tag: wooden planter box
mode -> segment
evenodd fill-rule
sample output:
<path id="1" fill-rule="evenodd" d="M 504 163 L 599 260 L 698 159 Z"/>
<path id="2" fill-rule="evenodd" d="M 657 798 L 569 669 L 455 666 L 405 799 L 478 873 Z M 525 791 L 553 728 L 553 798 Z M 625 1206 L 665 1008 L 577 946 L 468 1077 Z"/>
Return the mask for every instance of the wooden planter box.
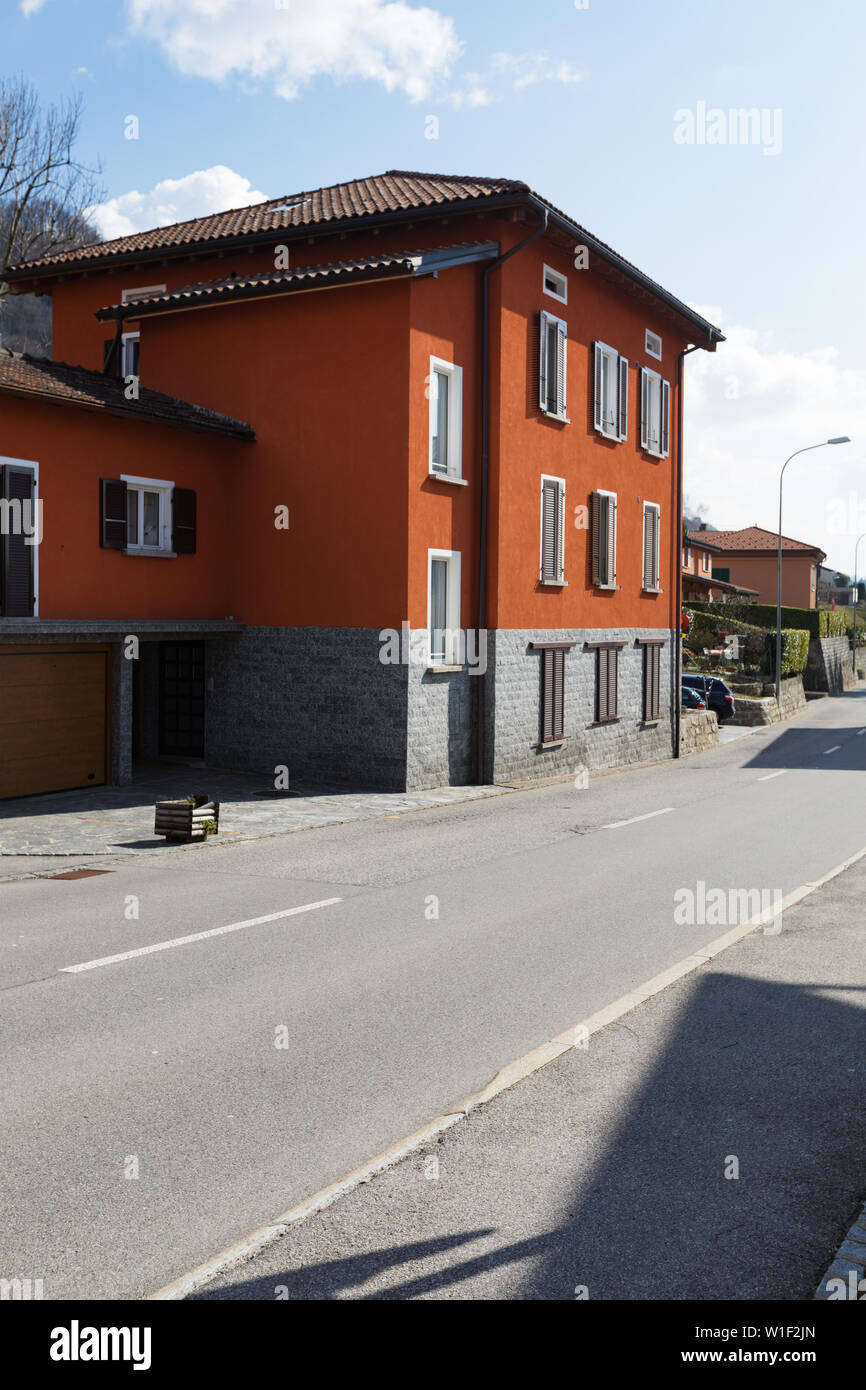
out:
<path id="1" fill-rule="evenodd" d="M 155 819 L 154 834 L 166 836 L 169 840 L 181 840 L 206 839 L 208 833 L 218 833 L 220 803 L 212 801 L 204 796 L 197 796 L 190 800 L 180 800 L 157 802 L 155 808 Z M 208 822 L 216 822 L 216 831 L 208 831 L 204 828 Z"/>

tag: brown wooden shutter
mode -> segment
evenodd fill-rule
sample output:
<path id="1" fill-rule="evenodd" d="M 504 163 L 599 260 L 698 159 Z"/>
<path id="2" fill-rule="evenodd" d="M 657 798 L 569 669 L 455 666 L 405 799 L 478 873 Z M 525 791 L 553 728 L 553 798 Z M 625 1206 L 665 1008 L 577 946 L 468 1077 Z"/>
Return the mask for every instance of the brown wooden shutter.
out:
<path id="1" fill-rule="evenodd" d="M 592 492 L 591 497 L 591 576 L 593 585 L 600 585 L 602 581 L 601 576 L 601 498 L 597 492 Z"/>
<path id="2" fill-rule="evenodd" d="M 607 678 L 609 649 L 600 647 L 597 652 L 597 706 L 596 717 L 598 722 L 606 722 L 608 715 L 607 708 L 608 682 Z"/>
<path id="3" fill-rule="evenodd" d="M 100 545 L 105 548 L 125 549 L 127 544 L 127 484 L 120 480 L 113 480 L 102 478 L 100 482 Z"/>
<path id="4" fill-rule="evenodd" d="M 644 645 L 643 715 L 644 721 L 649 722 L 658 720 L 660 716 L 660 666 L 661 644 L 656 642 Z"/>
<path id="5" fill-rule="evenodd" d="M 563 739 L 564 723 L 564 677 L 565 651 L 561 648 L 553 650 L 553 684 L 554 688 L 553 697 L 553 739 Z"/>
<path id="6" fill-rule="evenodd" d="M 34 615 L 34 571 L 35 537 L 26 535 L 24 527 L 31 531 L 36 521 L 35 504 L 35 474 L 33 470 L 7 464 L 2 470 L 2 498 L 8 502 L 17 502 L 20 506 L 14 511 L 5 508 L 8 532 L 0 536 L 2 551 L 2 583 L 0 587 L 0 609 L 4 617 L 28 617 Z"/>
<path id="7" fill-rule="evenodd" d="M 173 493 L 173 550 L 178 554 L 196 554 L 197 499 L 196 492 L 190 489 L 174 488 Z"/>
<path id="8" fill-rule="evenodd" d="M 607 718 L 612 721 L 618 717 L 618 650 L 611 647 L 608 651 L 607 674 Z"/>
<path id="9" fill-rule="evenodd" d="M 658 644 L 651 648 L 653 658 L 651 696 L 652 694 L 651 713 L 651 719 L 656 720 L 660 718 L 660 664 L 661 648 Z"/>
<path id="10" fill-rule="evenodd" d="M 542 720 L 541 741 L 545 743 L 553 741 L 554 735 L 554 696 L 553 663 L 554 651 L 546 648 L 542 653 Z"/>

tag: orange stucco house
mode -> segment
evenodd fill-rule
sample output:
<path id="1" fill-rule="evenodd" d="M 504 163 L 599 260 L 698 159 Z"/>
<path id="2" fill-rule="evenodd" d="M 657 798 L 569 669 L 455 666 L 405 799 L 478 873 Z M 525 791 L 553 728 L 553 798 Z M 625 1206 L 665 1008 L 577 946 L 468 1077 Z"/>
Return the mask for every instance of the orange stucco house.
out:
<path id="1" fill-rule="evenodd" d="M 671 755 L 675 703 L 681 496 L 680 412 L 684 353 L 717 347 L 720 331 L 520 181 L 391 172 L 38 259 L 7 271 L 12 290 L 53 295 L 53 363 L 0 354 L 0 460 L 5 498 L 41 502 L 41 543 L 5 534 L 0 614 L 0 795 L 131 778 L 135 757 L 183 756 L 266 773 L 285 765 L 298 780 L 351 782 L 393 788 L 521 778 Z M 53 754 L 41 753 L 50 725 Z"/>
<path id="2" fill-rule="evenodd" d="M 689 532 L 682 545 L 682 601 L 697 600 L 710 601 L 757 600 L 757 591 L 728 581 L 714 574 L 713 562 L 724 554 L 721 548 L 713 543 L 715 533 L 702 526 L 698 531 Z"/>
<path id="3" fill-rule="evenodd" d="M 697 544 L 709 538 L 715 550 L 712 567 L 714 578 L 756 591 L 758 603 L 775 603 L 777 598 L 778 534 L 755 525 L 736 531 L 688 532 L 688 544 Z M 813 608 L 817 606 L 817 571 L 826 556 L 820 547 L 782 536 L 782 604 L 795 607 Z"/>

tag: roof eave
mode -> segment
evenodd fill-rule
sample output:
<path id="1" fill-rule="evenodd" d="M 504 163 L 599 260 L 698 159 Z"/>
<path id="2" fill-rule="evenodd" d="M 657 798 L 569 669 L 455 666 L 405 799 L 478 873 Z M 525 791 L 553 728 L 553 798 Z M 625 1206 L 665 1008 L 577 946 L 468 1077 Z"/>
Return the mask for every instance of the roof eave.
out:
<path id="1" fill-rule="evenodd" d="M 58 395 L 46 390 L 29 389 L 25 386 L 0 383 L 0 394 L 11 395 L 24 400 L 43 402 L 61 407 L 73 407 L 93 413 L 100 413 L 127 420 L 133 420 L 148 424 L 156 424 L 229 438 L 242 442 L 255 442 L 256 436 L 251 427 L 244 428 L 241 422 L 234 428 L 206 421 L 180 420 L 143 411 L 132 412 L 120 406 L 115 406 Z"/>

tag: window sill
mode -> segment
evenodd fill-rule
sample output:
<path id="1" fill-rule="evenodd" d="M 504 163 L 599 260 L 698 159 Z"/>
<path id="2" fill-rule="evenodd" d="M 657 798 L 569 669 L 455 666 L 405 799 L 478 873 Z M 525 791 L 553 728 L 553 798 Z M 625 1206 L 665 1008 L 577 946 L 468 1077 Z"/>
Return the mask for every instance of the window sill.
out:
<path id="1" fill-rule="evenodd" d="M 592 721 L 587 727 L 591 728 L 604 727 L 615 723 L 622 722 L 619 716 L 612 718 Z"/>
<path id="2" fill-rule="evenodd" d="M 565 415 L 561 415 L 547 410 L 542 407 L 539 407 L 541 415 L 549 419 L 561 423 L 571 424 L 572 422 L 570 418 Z"/>
<path id="3" fill-rule="evenodd" d="M 615 443 L 626 442 L 628 436 L 621 436 L 615 432 L 608 431 L 595 426 L 595 432 L 599 434 L 602 438 Z"/>
<path id="4" fill-rule="evenodd" d="M 444 674 L 461 672 L 464 668 L 462 664 L 445 664 L 431 663 L 426 668 L 426 674 Z"/>
<path id="5" fill-rule="evenodd" d="M 559 580 L 549 579 L 541 579 L 537 582 L 544 586 L 555 587 L 560 588 L 569 587 L 569 583 L 563 579 Z"/>
<path id="6" fill-rule="evenodd" d="M 549 750 L 560 747 L 570 741 L 570 736 L 564 736 L 560 738 L 548 741 L 538 741 L 531 744 L 531 747 L 540 751 Z"/>
<path id="7" fill-rule="evenodd" d="M 129 556 L 137 556 L 153 558 L 177 558 L 177 553 L 172 551 L 139 547 L 128 547 L 121 550 L 123 554 Z"/>
<path id="8" fill-rule="evenodd" d="M 647 446 L 642 446 L 642 452 L 650 458 L 658 462 L 663 461 L 668 455 L 656 452 L 656 451 L 646 447 Z"/>
<path id="9" fill-rule="evenodd" d="M 651 587 L 643 586 L 642 592 L 647 594 L 660 595 L 664 593 L 664 590 L 658 587 Z"/>
<path id="10" fill-rule="evenodd" d="M 613 584 L 596 583 L 594 587 L 601 590 L 611 592 L 620 591 L 621 585 Z"/>
<path id="11" fill-rule="evenodd" d="M 430 469 L 428 472 L 428 479 L 460 486 L 468 486 L 468 480 L 464 478 Z"/>

